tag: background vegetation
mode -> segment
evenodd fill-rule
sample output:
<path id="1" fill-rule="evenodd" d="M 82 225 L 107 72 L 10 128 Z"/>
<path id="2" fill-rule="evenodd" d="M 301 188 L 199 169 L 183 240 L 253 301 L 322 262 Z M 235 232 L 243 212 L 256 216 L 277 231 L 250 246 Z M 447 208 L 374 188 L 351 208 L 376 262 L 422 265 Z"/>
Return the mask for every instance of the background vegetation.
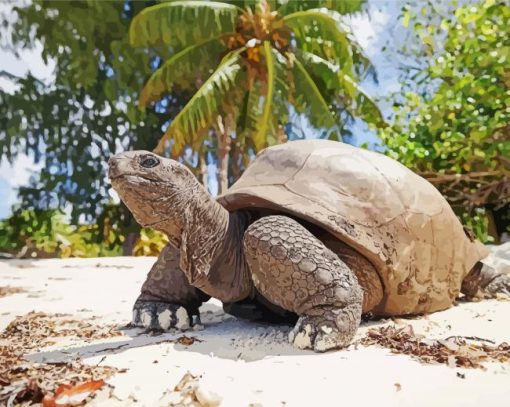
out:
<path id="1" fill-rule="evenodd" d="M 408 29 L 410 41 L 418 46 L 400 50 L 408 62 L 402 73 L 403 92 L 390 96 L 396 112 L 385 123 L 376 105 L 360 86 L 364 78 L 377 79 L 370 62 L 344 23 L 342 15 L 363 12 L 362 1 L 234 1 L 215 3 L 204 1 L 176 1 L 157 5 L 152 1 L 78 1 L 69 2 L 36 0 L 25 7 L 16 7 L 17 19 L 4 17 L 2 42 L 20 51 L 43 43 L 43 57 L 55 61 L 55 80 L 46 84 L 31 76 L 15 79 L 18 89 L 12 94 L 0 91 L 0 155 L 10 161 L 25 153 L 42 163 L 42 170 L 18 191 L 21 201 L 10 218 L 0 222 L 0 251 L 25 256 L 91 256 L 129 254 L 146 255 L 158 253 L 166 239 L 152 230 L 141 230 L 124 206 L 113 203 L 106 174 L 108 156 L 126 149 L 156 149 L 183 162 L 210 188 L 212 175 L 220 193 L 238 178 L 254 154 L 265 146 L 301 137 L 294 124 L 305 116 L 315 137 L 339 139 L 350 134 L 354 117 L 376 128 L 386 153 L 432 181 L 452 204 L 460 217 L 484 242 L 496 239 L 508 228 L 510 191 L 509 171 L 510 143 L 510 9 L 503 1 L 472 1 L 462 8 L 445 1 L 440 11 L 436 2 L 405 5 L 401 22 Z"/>
<path id="2" fill-rule="evenodd" d="M 495 241 L 501 233 L 510 231 L 510 9 L 505 2 L 484 1 L 457 8 L 447 17 L 432 13 L 418 14 L 409 9 L 404 10 L 403 20 L 406 25 L 412 28 L 421 41 L 422 47 L 417 56 L 420 61 L 418 68 L 410 69 L 406 80 L 417 85 L 414 91 L 406 91 L 395 105 L 395 116 L 392 126 L 381 130 L 379 134 L 390 155 L 429 180 L 443 193 L 461 218 L 484 241 Z"/>

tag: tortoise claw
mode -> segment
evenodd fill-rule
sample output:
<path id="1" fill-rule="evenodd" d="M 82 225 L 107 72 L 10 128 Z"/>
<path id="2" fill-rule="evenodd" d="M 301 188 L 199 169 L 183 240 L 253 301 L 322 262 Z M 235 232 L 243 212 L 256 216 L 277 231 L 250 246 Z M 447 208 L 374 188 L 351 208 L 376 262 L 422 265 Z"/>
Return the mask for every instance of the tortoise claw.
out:
<path id="1" fill-rule="evenodd" d="M 135 326 L 153 330 L 160 330 L 165 331 L 174 328 L 181 330 L 186 330 L 190 328 L 190 319 L 187 310 L 181 305 L 155 301 L 137 300 L 133 307 L 133 314 L 132 325 Z"/>

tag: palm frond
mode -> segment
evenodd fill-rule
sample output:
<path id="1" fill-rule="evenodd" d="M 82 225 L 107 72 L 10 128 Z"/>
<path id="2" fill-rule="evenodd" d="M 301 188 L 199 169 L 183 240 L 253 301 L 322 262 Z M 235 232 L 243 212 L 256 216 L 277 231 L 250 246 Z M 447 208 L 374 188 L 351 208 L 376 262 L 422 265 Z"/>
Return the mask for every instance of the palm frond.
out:
<path id="1" fill-rule="evenodd" d="M 243 11 L 235 5 L 220 2 L 210 1 L 189 0 L 169 2 L 146 8 L 136 15 L 130 26 L 129 33 L 130 43 L 135 46 L 152 46 L 165 45 L 180 49 L 206 40 L 217 36 L 222 33 L 234 32 L 237 16 Z"/>
<path id="2" fill-rule="evenodd" d="M 312 78 L 317 78 L 322 81 L 327 91 L 332 91 L 336 98 L 340 98 L 343 105 L 352 116 L 356 116 L 361 118 L 367 122 L 378 125 L 384 125 L 384 120 L 380 111 L 377 105 L 372 99 L 352 77 L 342 72 L 339 65 L 330 62 L 314 54 L 307 52 L 299 52 L 296 55 L 310 74 Z"/>
<path id="3" fill-rule="evenodd" d="M 327 90 L 339 90 L 339 80 L 340 66 L 337 64 L 329 61 L 313 53 L 299 50 L 294 54 L 300 61 L 315 81 L 321 81 Z"/>
<path id="4" fill-rule="evenodd" d="M 355 62 L 354 55 L 358 56 L 364 54 L 350 31 L 350 29 L 342 20 L 342 16 L 338 13 L 330 10 L 322 9 L 311 9 L 313 10 L 300 11 L 290 14 L 284 17 L 285 23 L 291 28 L 294 33 L 298 48 L 321 56 L 329 61 L 335 61 L 340 63 L 341 70 L 346 73 L 351 73 Z"/>
<path id="5" fill-rule="evenodd" d="M 259 81 L 255 81 L 252 86 L 252 88 L 246 91 L 238 119 L 237 124 L 237 137 L 241 145 L 247 144 L 251 147 L 255 148 L 254 144 L 252 143 L 253 135 L 258 131 L 259 121 L 263 111 L 264 101 L 264 95 L 262 91 L 262 83 Z"/>
<path id="6" fill-rule="evenodd" d="M 365 3 L 365 0 L 304 0 L 284 1 L 280 0 L 276 2 L 280 5 L 278 11 L 282 14 L 287 14 L 299 11 L 303 11 L 311 9 L 324 8 L 330 9 L 342 14 L 347 14 L 360 11 L 363 3 Z"/>
<path id="7" fill-rule="evenodd" d="M 313 126 L 320 128 L 331 129 L 336 139 L 341 140 L 339 128 L 339 119 L 333 112 L 331 106 L 327 103 L 316 84 L 301 62 L 297 58 L 294 62 L 293 72 L 294 78 L 294 100 L 293 104 L 297 112 L 306 114 Z"/>
<path id="8" fill-rule="evenodd" d="M 145 85 L 141 92 L 139 100 L 140 106 L 144 107 L 149 103 L 160 99 L 163 94 L 171 92 L 176 85 L 181 89 L 188 89 L 196 87 L 196 81 L 203 81 L 203 76 L 210 74 L 219 63 L 221 53 L 227 49 L 216 37 L 186 48 L 170 57 L 162 66 L 153 73 Z"/>
<path id="9" fill-rule="evenodd" d="M 341 74 L 340 81 L 341 86 L 346 90 L 347 90 L 355 102 L 355 106 L 350 108 L 354 115 L 360 117 L 368 123 L 374 124 L 380 127 L 385 127 L 387 125 L 379 108 L 370 96 L 363 90 L 361 86 L 348 75 L 344 74 Z"/>
<path id="10" fill-rule="evenodd" d="M 267 146 L 281 142 L 279 138 L 279 132 L 284 131 L 278 127 L 283 125 L 288 121 L 289 107 L 289 86 L 286 77 L 287 68 L 284 65 L 285 61 L 282 55 L 270 47 L 264 49 L 265 54 L 271 52 L 270 56 L 265 58 L 266 66 L 267 83 L 259 80 L 254 82 L 252 88 L 247 91 L 245 95 L 237 126 L 238 137 L 240 142 L 257 151 Z"/>
<path id="11" fill-rule="evenodd" d="M 253 142 L 257 151 L 263 148 L 266 142 L 268 129 L 269 129 L 269 121 L 271 117 L 273 97 L 275 85 L 275 66 L 274 57 L 271 45 L 268 40 L 263 43 L 264 58 L 265 56 L 267 74 L 266 85 L 266 92 L 262 114 L 260 118 L 258 131 L 253 134 Z"/>
<path id="12" fill-rule="evenodd" d="M 172 149 L 174 153 L 180 152 L 186 144 L 194 145 L 199 134 L 210 127 L 222 110 L 222 106 L 235 84 L 237 77 L 242 70 L 242 59 L 240 55 L 241 50 L 230 53 L 226 56 L 214 72 L 201 87 L 173 120 L 154 151 L 161 152 L 165 151 L 165 143 L 170 140 L 173 140 L 173 144 Z"/>

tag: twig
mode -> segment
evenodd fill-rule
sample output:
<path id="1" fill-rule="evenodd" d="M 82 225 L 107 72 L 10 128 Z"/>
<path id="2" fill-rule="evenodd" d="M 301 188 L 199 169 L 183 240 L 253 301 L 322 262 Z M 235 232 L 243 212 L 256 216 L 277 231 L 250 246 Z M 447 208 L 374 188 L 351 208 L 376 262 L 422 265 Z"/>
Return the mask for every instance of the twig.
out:
<path id="1" fill-rule="evenodd" d="M 100 361 L 95 365 L 98 366 L 106 359 L 106 355 L 102 357 Z"/>
<path id="2" fill-rule="evenodd" d="M 445 340 L 461 338 L 463 339 L 480 341 L 485 342 L 492 343 L 490 344 L 495 344 L 495 342 L 491 340 L 482 338 L 475 336 L 460 336 L 456 335 L 458 336 L 451 336 L 446 338 Z"/>

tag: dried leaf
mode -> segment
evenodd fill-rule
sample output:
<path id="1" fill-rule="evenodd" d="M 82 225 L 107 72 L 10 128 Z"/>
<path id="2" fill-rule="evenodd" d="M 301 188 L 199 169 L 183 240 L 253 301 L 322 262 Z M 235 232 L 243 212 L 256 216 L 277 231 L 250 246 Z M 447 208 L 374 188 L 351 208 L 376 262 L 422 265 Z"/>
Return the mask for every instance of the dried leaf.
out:
<path id="1" fill-rule="evenodd" d="M 30 380 L 22 390 L 18 392 L 18 393 L 14 399 L 15 403 L 30 402 L 31 404 L 40 402 L 43 398 L 43 394 L 41 389 L 38 383 L 34 380 Z"/>
<path id="2" fill-rule="evenodd" d="M 89 395 L 98 389 L 102 387 L 106 383 L 102 380 L 98 380 L 96 381 L 92 380 L 73 386 L 65 384 L 60 386 L 59 387 L 56 392 L 55 401 L 56 406 L 73 406 L 81 404 Z"/>
<path id="3" fill-rule="evenodd" d="M 43 407 L 57 407 L 55 402 L 55 398 L 53 396 L 49 395 L 45 395 L 42 403 Z"/>
<path id="4" fill-rule="evenodd" d="M 192 345 L 195 341 L 200 342 L 202 341 L 194 337 L 188 337 L 184 335 L 180 337 L 176 339 L 176 342 L 179 344 L 187 346 Z"/>
<path id="5" fill-rule="evenodd" d="M 24 288 L 20 287 L 6 286 L 0 286 L 0 297 L 2 297 L 14 294 L 23 293 L 27 292 Z"/>

